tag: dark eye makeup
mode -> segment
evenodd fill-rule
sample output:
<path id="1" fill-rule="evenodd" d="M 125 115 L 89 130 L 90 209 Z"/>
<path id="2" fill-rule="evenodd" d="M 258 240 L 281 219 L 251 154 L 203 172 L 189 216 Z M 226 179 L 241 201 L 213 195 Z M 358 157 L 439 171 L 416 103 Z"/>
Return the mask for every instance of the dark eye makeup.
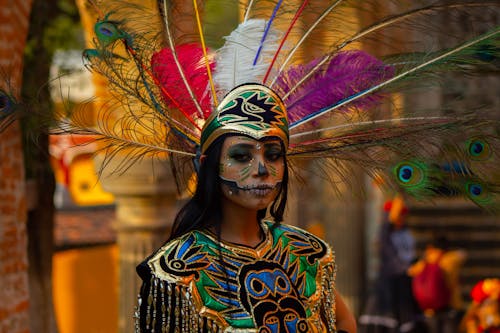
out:
<path id="1" fill-rule="evenodd" d="M 270 144 L 264 146 L 264 155 L 266 159 L 272 162 L 279 160 L 284 154 L 281 145 L 277 144 Z"/>
<path id="2" fill-rule="evenodd" d="M 233 160 L 238 162 L 245 163 L 251 161 L 254 157 L 256 146 L 248 144 L 237 144 L 229 148 L 228 153 L 228 157 Z M 283 157 L 284 153 L 282 147 L 279 143 L 263 143 L 264 155 L 265 159 L 271 162 L 276 161 Z"/>
<path id="3" fill-rule="evenodd" d="M 247 162 L 251 160 L 253 158 L 252 153 L 252 146 L 250 146 L 246 144 L 239 144 L 229 148 L 228 155 L 230 159 L 232 159 L 239 162 Z"/>

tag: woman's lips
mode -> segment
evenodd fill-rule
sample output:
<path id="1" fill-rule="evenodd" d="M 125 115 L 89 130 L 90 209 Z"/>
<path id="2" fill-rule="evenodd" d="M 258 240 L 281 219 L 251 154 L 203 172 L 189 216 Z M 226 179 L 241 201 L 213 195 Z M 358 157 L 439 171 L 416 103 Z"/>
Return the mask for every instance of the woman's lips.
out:
<path id="1" fill-rule="evenodd" d="M 245 190 L 246 192 L 251 194 L 251 195 L 263 197 L 266 196 L 273 191 L 273 188 L 254 188 L 250 189 L 247 189 Z"/>
<path id="2" fill-rule="evenodd" d="M 253 195 L 263 197 L 269 194 L 275 189 L 277 185 L 270 185 L 264 184 L 266 185 L 248 186 L 240 188 L 242 190 Z"/>

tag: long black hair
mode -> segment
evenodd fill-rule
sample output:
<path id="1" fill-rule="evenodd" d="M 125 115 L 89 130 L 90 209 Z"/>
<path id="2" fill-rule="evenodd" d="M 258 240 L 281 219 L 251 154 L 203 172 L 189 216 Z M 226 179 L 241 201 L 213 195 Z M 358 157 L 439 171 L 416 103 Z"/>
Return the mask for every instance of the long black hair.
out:
<path id="1" fill-rule="evenodd" d="M 217 138 L 205 152 L 206 158 L 200 165 L 197 180 L 197 186 L 193 196 L 181 209 L 175 218 L 169 240 L 179 237 L 193 230 L 202 230 L 210 227 L 214 227 L 217 234 L 220 235 L 222 219 L 222 208 L 221 199 L 223 195 L 219 175 L 219 167 L 222 148 L 224 140 L 231 134 Z M 270 214 L 273 218 L 276 226 L 282 222 L 287 199 L 288 181 L 288 168 L 286 158 L 284 156 L 284 173 L 282 183 L 275 199 L 270 206 Z M 257 217 L 259 221 L 266 216 L 267 209 L 263 209 L 258 211 Z"/>

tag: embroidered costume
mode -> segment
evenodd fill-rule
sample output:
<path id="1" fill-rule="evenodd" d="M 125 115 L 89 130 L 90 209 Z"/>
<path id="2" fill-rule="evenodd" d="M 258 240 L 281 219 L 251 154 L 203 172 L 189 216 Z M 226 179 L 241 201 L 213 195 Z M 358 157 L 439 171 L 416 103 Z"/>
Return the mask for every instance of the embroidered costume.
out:
<path id="1" fill-rule="evenodd" d="M 335 332 L 335 300 L 333 291 L 335 276 L 335 260 L 331 249 L 326 243 L 315 236 L 298 228 L 282 224 L 275 227 L 273 222 L 267 221 L 262 224 L 264 240 L 254 248 L 223 242 L 219 243 L 216 236 L 209 232 L 193 231 L 166 244 L 138 267 L 138 272 L 144 282 L 140 294 L 137 318 L 137 332 L 284 332 L 286 327 L 286 332 Z"/>

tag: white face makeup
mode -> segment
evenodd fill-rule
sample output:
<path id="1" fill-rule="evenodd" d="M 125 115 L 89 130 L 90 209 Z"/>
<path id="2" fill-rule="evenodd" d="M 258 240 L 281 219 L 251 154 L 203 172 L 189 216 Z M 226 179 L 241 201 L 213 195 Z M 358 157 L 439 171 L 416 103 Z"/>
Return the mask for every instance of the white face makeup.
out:
<path id="1" fill-rule="evenodd" d="M 244 136 L 230 136 L 225 139 L 222 149 L 219 171 L 219 175 L 222 182 L 222 191 L 225 197 L 234 203 L 246 208 L 258 210 L 266 208 L 275 198 L 280 188 L 283 179 L 284 171 L 284 157 L 285 153 L 280 140 L 274 139 L 260 141 Z"/>

